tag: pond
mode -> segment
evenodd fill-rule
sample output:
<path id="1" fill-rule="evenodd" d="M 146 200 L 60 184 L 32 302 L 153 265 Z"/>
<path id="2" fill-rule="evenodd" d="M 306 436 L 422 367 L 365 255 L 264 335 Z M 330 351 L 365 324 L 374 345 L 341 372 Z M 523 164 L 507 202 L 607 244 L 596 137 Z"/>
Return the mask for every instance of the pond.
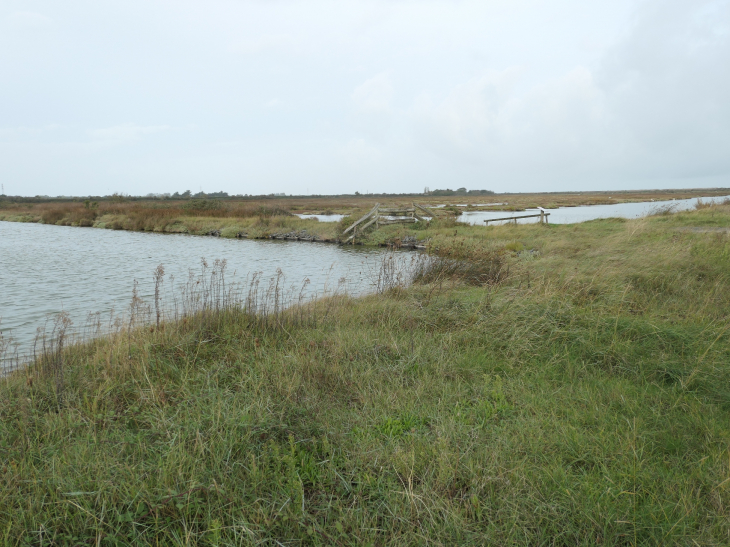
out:
<path id="1" fill-rule="evenodd" d="M 77 328 L 85 324 L 88 314 L 98 312 L 107 316 L 113 311 L 122 315 L 129 309 L 134 281 L 138 281 L 138 295 L 150 304 L 154 293 L 153 271 L 161 263 L 165 269 L 163 288 L 169 294 L 188 281 L 190 271 L 200 273 L 202 256 L 212 266 L 215 259 L 227 260 L 227 281 L 247 284 L 247 276 L 261 271 L 262 285 L 280 269 L 285 276 L 284 283 L 298 294 L 306 279 L 310 280 L 303 293 L 307 297 L 338 291 L 356 295 L 371 291 L 374 275 L 386 250 L 316 243 L 244 240 L 174 234 L 160 234 L 7 222 L 0 222 L 0 329 L 6 338 L 11 335 L 23 353 L 31 346 L 38 327 L 59 312 L 66 312 Z"/>

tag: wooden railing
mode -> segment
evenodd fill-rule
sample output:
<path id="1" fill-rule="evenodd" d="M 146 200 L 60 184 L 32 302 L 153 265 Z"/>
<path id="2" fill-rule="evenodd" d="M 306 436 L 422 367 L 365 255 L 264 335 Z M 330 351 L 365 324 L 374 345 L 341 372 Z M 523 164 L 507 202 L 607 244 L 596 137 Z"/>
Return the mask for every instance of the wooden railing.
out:
<path id="1" fill-rule="evenodd" d="M 529 218 L 533 218 L 540 217 L 540 223 L 548 223 L 547 217 L 551 214 L 546 212 L 542 212 L 539 214 L 535 214 L 518 216 L 514 217 L 505 217 L 501 218 L 485 219 L 484 221 L 487 226 L 489 222 L 502 221 L 511 221 L 513 220 L 516 225 L 517 223 L 517 219 Z"/>
<path id="2" fill-rule="evenodd" d="M 373 209 L 350 226 L 343 232 L 343 236 L 352 230 L 353 234 L 344 242 L 354 241 L 355 237 L 364 231 L 365 229 L 374 224 L 376 229 L 383 225 L 416 223 L 418 221 L 428 221 L 428 219 L 418 214 L 419 210 L 428 217 L 433 218 L 437 218 L 437 213 L 414 203 L 413 202 L 412 207 L 398 208 L 381 208 L 379 203 L 376 203 Z"/>

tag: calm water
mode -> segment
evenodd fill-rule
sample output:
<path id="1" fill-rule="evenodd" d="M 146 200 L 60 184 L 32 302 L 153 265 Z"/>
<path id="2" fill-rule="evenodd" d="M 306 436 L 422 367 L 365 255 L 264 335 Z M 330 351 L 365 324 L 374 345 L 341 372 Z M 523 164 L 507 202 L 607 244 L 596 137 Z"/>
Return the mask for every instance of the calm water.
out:
<path id="1" fill-rule="evenodd" d="M 712 201 L 719 202 L 724 200 L 728 196 L 710 198 L 696 198 L 681 200 L 630 203 L 571 207 L 566 207 L 555 209 L 546 209 L 550 214 L 549 223 L 562 224 L 575 223 L 598 219 L 615 217 L 624 218 L 638 218 L 646 216 L 659 209 L 671 206 L 677 211 L 692 209 L 699 199 L 705 202 Z M 499 218 L 533 214 L 539 214 L 539 210 L 528 210 L 518 212 L 494 211 L 464 212 L 457 221 L 474 225 L 484 225 L 484 219 Z M 539 218 L 517 220 L 520 223 L 538 222 Z"/>
<path id="2" fill-rule="evenodd" d="M 325 215 L 315 214 L 297 214 L 298 218 L 307 219 L 315 218 L 322 222 L 337 222 L 342 219 L 346 215 L 336 214 Z"/>
<path id="3" fill-rule="evenodd" d="M 639 218 L 650 214 L 653 210 L 670 205 L 675 207 L 677 211 L 682 210 L 692 209 L 699 199 L 703 201 L 723 201 L 727 196 L 712 198 L 696 198 L 681 200 L 629 203 L 608 205 L 600 205 L 558 208 L 559 209 L 545 209 L 550 213 L 549 222 L 559 224 L 577 223 L 596 219 L 616 217 L 625 218 Z M 483 225 L 485 219 L 500 218 L 532 214 L 539 214 L 538 210 L 529 209 L 521 212 L 499 211 L 487 211 L 465 212 L 458 218 L 459 222 L 475 225 Z M 323 222 L 330 222 L 339 221 L 344 215 L 297 215 L 302 218 L 316 218 Z M 518 220 L 521 223 L 539 222 L 539 218 Z M 477 206 L 498 205 L 506 205 L 503 203 L 484 204 Z M 446 206 L 442 204 L 432 207 L 438 209 Z M 467 205 L 459 205 L 463 208 Z"/>
<path id="4" fill-rule="evenodd" d="M 32 342 L 38 327 L 43 325 L 47 318 L 61 311 L 67 312 L 77 328 L 84 325 L 89 312 L 101 312 L 107 316 L 113 309 L 122 315 L 128 308 L 135 278 L 139 283 L 138 294 L 150 304 L 154 293 L 153 272 L 157 265 L 163 264 L 166 271 L 164 287 L 167 293 L 187 281 L 190 269 L 200 272 L 201 257 L 205 257 L 211 265 L 215 259 L 227 259 L 227 280 L 245 283 L 247 274 L 262 272 L 264 278 L 271 278 L 280 267 L 286 277 L 286 286 L 300 288 L 305 278 L 310 280 L 307 295 L 321 294 L 326 290 L 347 290 L 352 295 L 371 290 L 374 270 L 383 250 L 313 243 L 274 241 L 241 240 L 183 235 L 169 235 L 5 222 L 0 221 L 0 330 L 6 335 L 10 334 L 26 350 Z M 344 286 L 340 285 L 341 277 L 346 279 Z"/>

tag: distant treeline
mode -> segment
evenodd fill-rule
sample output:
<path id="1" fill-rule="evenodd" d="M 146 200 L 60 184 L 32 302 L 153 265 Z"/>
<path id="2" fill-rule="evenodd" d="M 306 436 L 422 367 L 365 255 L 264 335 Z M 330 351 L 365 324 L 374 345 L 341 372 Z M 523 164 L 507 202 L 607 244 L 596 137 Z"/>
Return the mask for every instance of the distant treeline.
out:
<path id="1" fill-rule="evenodd" d="M 262 194 L 258 195 L 240 194 L 231 195 L 224 191 L 207 193 L 203 192 L 193 194 L 189 189 L 181 193 L 148 194 L 144 196 L 134 196 L 118 193 L 102 196 L 55 196 L 39 195 L 31 197 L 25 196 L 12 196 L 0 195 L 0 202 L 21 203 L 101 201 L 118 202 L 157 200 L 188 200 L 193 199 L 250 200 L 294 198 L 327 198 L 360 197 L 365 196 L 387 198 L 433 196 L 461 196 L 492 195 L 496 192 L 488 190 L 468 190 L 464 187 L 456 190 L 449 189 L 428 191 L 421 193 L 374 193 L 362 194 L 358 192 L 351 194 L 334 194 L 288 195 L 281 193 Z"/>
<path id="2" fill-rule="evenodd" d="M 442 190 L 438 189 L 428 192 L 427 191 L 427 195 L 438 196 L 464 196 L 487 195 L 494 195 L 496 192 L 489 190 L 468 190 L 462 187 L 455 190 L 448 189 Z"/>

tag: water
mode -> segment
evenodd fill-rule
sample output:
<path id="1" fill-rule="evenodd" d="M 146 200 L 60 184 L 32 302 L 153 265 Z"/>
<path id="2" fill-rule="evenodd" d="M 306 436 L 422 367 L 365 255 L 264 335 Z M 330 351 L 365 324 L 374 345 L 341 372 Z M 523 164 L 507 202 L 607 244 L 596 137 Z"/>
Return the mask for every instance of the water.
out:
<path id="1" fill-rule="evenodd" d="M 297 214 L 298 218 L 307 219 L 315 218 L 322 222 L 337 222 L 347 215 L 335 214 L 324 215 L 318 214 Z"/>
<path id="2" fill-rule="evenodd" d="M 28 350 L 39 327 L 51 316 L 66 311 L 77 328 L 83 326 L 90 312 L 101 312 L 103 318 L 113 311 L 123 315 L 129 308 L 134 280 L 139 282 L 138 293 L 150 304 L 154 293 L 153 270 L 162 263 L 166 271 L 164 287 L 168 295 L 172 289 L 170 275 L 176 288 L 187 281 L 190 269 L 200 272 L 202 256 L 212 265 L 214 259 L 227 259 L 227 280 L 245 282 L 248 273 L 262 272 L 265 279 L 275 275 L 278 267 L 285 273 L 287 286 L 300 288 L 307 277 L 310 281 L 306 295 L 313 295 L 335 290 L 347 290 L 353 296 L 372 289 L 373 274 L 384 250 L 301 242 L 243 240 L 170 234 L 158 234 L 5 222 L 0 222 L 0 328 L 5 336 L 11 335 L 20 346 L 21 352 Z"/>
<path id="3" fill-rule="evenodd" d="M 646 216 L 657 210 L 671 206 L 676 211 L 693 209 L 698 200 L 720 202 L 729 196 L 710 198 L 695 198 L 680 200 L 659 201 L 571 207 L 566 207 L 555 209 L 544 209 L 550 213 L 548 221 L 555 224 L 566 224 L 583 222 L 596 219 L 616 217 L 623 218 L 638 218 Z M 536 208 L 518 212 L 504 211 L 486 211 L 464 212 L 458 218 L 459 222 L 475 225 L 484 225 L 484 219 L 502 218 L 540 213 Z M 539 222 L 539 218 L 518 219 L 518 223 L 532 223 Z"/>
<path id="4" fill-rule="evenodd" d="M 654 210 L 671 205 L 678 211 L 692 209 L 698 200 L 719 202 L 727 198 L 728 196 L 709 198 L 694 198 L 682 200 L 659 201 L 571 207 L 566 207 L 555 209 L 545 209 L 550 213 L 549 222 L 557 224 L 575 223 L 604 218 L 618 217 L 623 218 L 638 218 L 648 215 Z M 509 211 L 485 211 L 463 212 L 457 221 L 474 225 L 483 225 L 485 219 L 499 218 L 533 214 L 540 214 L 538 209 L 528 209 L 524 211 L 515 212 Z M 316 218 L 323 222 L 333 222 L 338 221 L 346 215 L 300 215 L 299 218 Z M 538 218 L 518 220 L 519 223 L 532 223 L 539 222 Z M 477 206 L 506 205 L 506 203 L 492 203 L 490 204 L 477 204 Z M 444 204 L 432 206 L 430 208 L 444 208 Z M 458 207 L 467 207 L 464 203 Z"/>

